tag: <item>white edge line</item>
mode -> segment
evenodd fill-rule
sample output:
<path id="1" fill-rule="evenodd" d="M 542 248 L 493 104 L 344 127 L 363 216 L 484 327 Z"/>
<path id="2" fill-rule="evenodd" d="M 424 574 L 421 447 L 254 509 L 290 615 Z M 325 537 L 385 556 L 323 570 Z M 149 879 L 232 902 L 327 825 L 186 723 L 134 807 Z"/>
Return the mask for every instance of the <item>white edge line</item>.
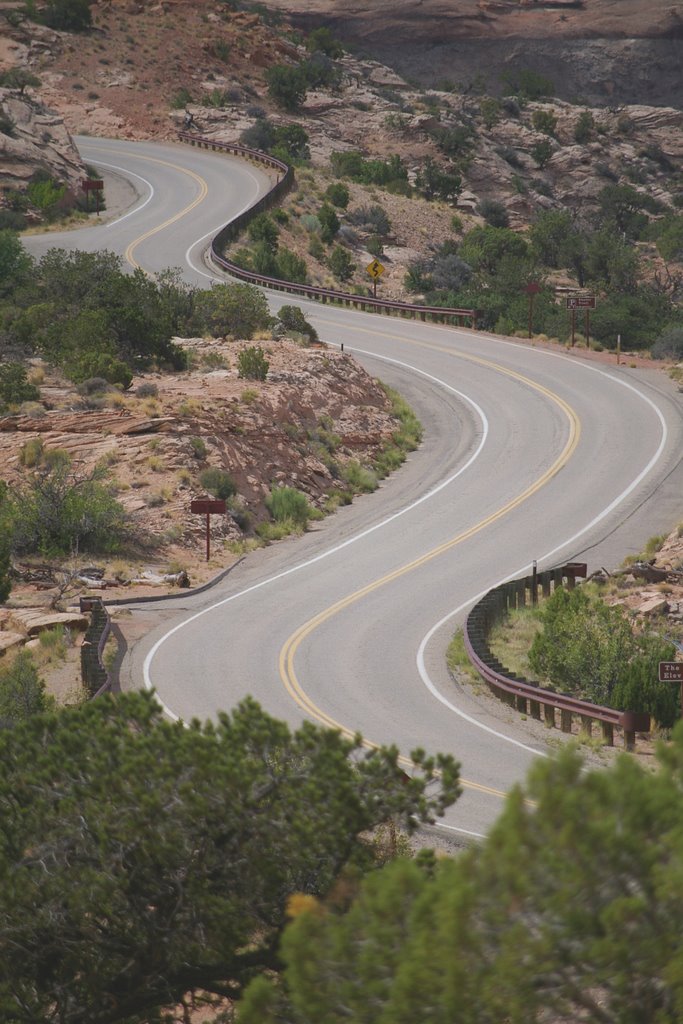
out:
<path id="1" fill-rule="evenodd" d="M 439 822 L 433 822 L 434 826 L 440 828 L 459 833 L 479 839 L 486 839 L 487 835 Z"/>
<path id="2" fill-rule="evenodd" d="M 125 214 L 112 221 L 108 222 L 103 226 L 107 228 L 115 226 L 134 214 L 139 214 L 144 208 L 153 198 L 155 194 L 155 190 L 151 182 L 142 176 L 123 167 L 99 160 L 92 159 L 95 165 L 119 171 L 128 176 L 133 177 L 144 183 L 149 189 L 149 194 L 145 200 L 139 205 L 137 205 Z"/>
<path id="3" fill-rule="evenodd" d="M 512 572 L 488 588 L 461 604 L 439 620 L 426 634 L 419 646 L 416 659 L 418 672 L 424 684 L 431 694 L 443 705 L 462 719 L 488 733 L 517 747 L 539 756 L 547 757 L 548 753 L 536 749 L 490 727 L 477 720 L 452 703 L 437 687 L 429 675 L 425 662 L 425 650 L 434 635 L 451 619 L 480 599 L 491 589 L 519 576 L 529 568 L 526 564 Z M 633 392 L 652 408 L 660 422 L 662 434 L 658 448 L 647 464 L 626 489 L 619 495 L 601 512 L 572 536 L 544 554 L 538 561 L 548 561 L 561 550 L 574 542 L 598 524 L 626 499 L 652 469 L 661 456 L 668 437 L 668 430 L 662 413 L 650 398 L 631 384 L 593 366 L 586 366 L 585 368 L 611 380 Z"/>
<path id="4" fill-rule="evenodd" d="M 433 497 L 455 480 L 470 467 L 479 456 L 488 438 L 489 428 L 488 420 L 483 410 L 473 399 L 425 371 L 399 360 L 355 349 L 363 354 L 370 355 L 382 361 L 405 368 L 441 386 L 446 390 L 456 395 L 471 406 L 479 417 L 482 427 L 482 434 L 476 449 L 463 465 L 453 474 L 408 505 L 381 521 L 314 557 L 296 565 L 217 602 L 205 608 L 179 623 L 157 640 L 146 656 L 143 665 L 143 680 L 145 689 L 153 689 L 150 673 L 151 664 L 157 652 L 166 640 L 192 622 L 211 611 L 299 571 L 307 568 L 355 543 L 389 524 Z M 157 699 L 169 717 L 176 721 L 180 718 L 162 702 L 157 695 Z"/>

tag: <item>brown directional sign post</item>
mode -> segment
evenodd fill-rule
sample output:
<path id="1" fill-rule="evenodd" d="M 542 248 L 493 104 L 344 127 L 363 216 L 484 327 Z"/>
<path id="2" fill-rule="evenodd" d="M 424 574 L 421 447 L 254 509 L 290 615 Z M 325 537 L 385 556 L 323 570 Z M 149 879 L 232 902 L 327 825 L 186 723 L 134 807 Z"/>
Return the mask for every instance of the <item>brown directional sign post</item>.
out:
<path id="1" fill-rule="evenodd" d="M 81 188 L 86 193 L 86 197 L 88 197 L 90 192 L 94 191 L 96 200 L 96 212 L 99 217 L 99 200 L 100 194 L 104 187 L 104 182 L 100 179 L 84 179 L 81 184 Z"/>
<path id="2" fill-rule="evenodd" d="M 226 510 L 226 504 L 225 500 L 218 499 L 202 498 L 191 501 L 190 509 L 191 513 L 206 515 L 206 560 L 209 561 L 210 555 L 210 518 L 211 514 L 225 514 Z"/>
<path id="3" fill-rule="evenodd" d="M 532 281 L 525 286 L 523 290 L 528 296 L 529 301 L 528 322 L 528 335 L 530 339 L 532 336 L 533 312 L 533 306 L 534 298 L 541 290 L 541 285 L 537 282 Z"/>
<path id="4" fill-rule="evenodd" d="M 576 311 L 583 309 L 585 313 L 585 328 L 586 344 L 589 348 L 590 330 L 590 310 L 596 308 L 596 299 L 595 295 L 577 295 L 566 297 L 566 307 L 571 313 L 571 345 L 573 348 L 575 341 L 575 333 Z"/>

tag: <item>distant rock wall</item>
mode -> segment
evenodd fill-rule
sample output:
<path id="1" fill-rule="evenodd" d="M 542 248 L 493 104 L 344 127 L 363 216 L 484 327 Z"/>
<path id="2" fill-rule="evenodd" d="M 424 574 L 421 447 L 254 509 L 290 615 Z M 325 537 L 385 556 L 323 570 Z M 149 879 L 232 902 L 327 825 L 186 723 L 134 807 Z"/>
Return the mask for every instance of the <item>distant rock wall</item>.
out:
<path id="1" fill-rule="evenodd" d="M 606 106 L 628 104 L 683 107 L 683 76 L 679 73 L 683 62 L 683 39 L 641 39 L 578 39 L 574 40 L 530 39 L 467 39 L 443 42 L 412 41 L 404 46 L 394 40 L 390 45 L 380 40 L 372 42 L 373 57 L 394 67 L 399 73 L 430 88 L 447 80 L 463 88 L 481 86 L 491 94 L 501 93 L 501 74 L 508 70 L 532 69 L 553 80 L 558 98 L 570 101 L 580 100 L 591 106 Z"/>

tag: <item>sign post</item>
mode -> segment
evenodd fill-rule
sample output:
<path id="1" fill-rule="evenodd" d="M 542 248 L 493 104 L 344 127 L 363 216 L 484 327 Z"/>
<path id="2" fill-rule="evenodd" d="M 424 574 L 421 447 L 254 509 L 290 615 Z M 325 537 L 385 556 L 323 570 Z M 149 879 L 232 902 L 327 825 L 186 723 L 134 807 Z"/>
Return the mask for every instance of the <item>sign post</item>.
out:
<path id="1" fill-rule="evenodd" d="M 578 295 L 566 297 L 566 307 L 571 313 L 571 345 L 573 348 L 575 341 L 575 317 L 577 308 L 585 310 L 585 334 L 587 347 L 589 347 L 590 337 L 590 310 L 596 308 L 596 299 L 595 295 Z"/>
<path id="2" fill-rule="evenodd" d="M 680 685 L 681 701 L 681 709 L 683 715 L 683 662 L 659 662 L 659 670 L 658 677 L 660 682 L 670 682 Z"/>
<path id="3" fill-rule="evenodd" d="M 533 306 L 534 298 L 541 290 L 541 285 L 537 282 L 531 282 L 525 286 L 523 290 L 528 296 L 529 301 L 528 316 L 528 336 L 531 340 L 532 334 L 533 312 Z"/>
<path id="4" fill-rule="evenodd" d="M 375 258 L 366 268 L 366 270 L 373 279 L 373 297 L 376 298 L 377 280 L 385 270 L 385 267 Z"/>
<path id="5" fill-rule="evenodd" d="M 211 514 L 224 514 L 226 510 L 226 500 L 218 499 L 202 498 L 191 501 L 190 509 L 191 513 L 206 515 L 206 560 L 208 563 L 210 556 L 210 518 Z"/>
<path id="6" fill-rule="evenodd" d="M 86 204 L 89 211 L 89 193 L 94 190 L 96 201 L 96 212 L 99 217 L 100 203 L 100 194 L 104 187 L 104 182 L 100 179 L 83 179 L 81 185 L 82 190 L 86 193 Z"/>

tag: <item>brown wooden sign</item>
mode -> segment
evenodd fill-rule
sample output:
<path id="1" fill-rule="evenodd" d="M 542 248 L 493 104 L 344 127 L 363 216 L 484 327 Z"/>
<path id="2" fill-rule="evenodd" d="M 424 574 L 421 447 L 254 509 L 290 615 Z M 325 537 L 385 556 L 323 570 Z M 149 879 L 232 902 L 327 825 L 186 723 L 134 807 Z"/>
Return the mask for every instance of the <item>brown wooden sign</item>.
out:
<path id="1" fill-rule="evenodd" d="M 210 555 L 210 518 L 211 514 L 224 514 L 226 511 L 226 504 L 225 500 L 219 499 L 202 498 L 192 500 L 190 507 L 191 513 L 200 514 L 205 514 L 206 518 L 206 560 L 209 561 Z"/>
<path id="2" fill-rule="evenodd" d="M 683 683 L 683 662 L 659 662 L 659 682 L 670 682 Z"/>
<path id="3" fill-rule="evenodd" d="M 93 190 L 102 190 L 104 187 L 104 183 L 102 179 L 84 179 L 81 186 L 83 191 L 87 192 Z"/>
<path id="4" fill-rule="evenodd" d="M 583 295 L 581 296 L 574 296 L 566 297 L 566 307 L 568 310 L 583 309 L 596 309 L 596 299 L 595 295 Z"/>
<path id="5" fill-rule="evenodd" d="M 208 514 L 220 514 L 226 512 L 226 504 L 225 500 L 215 499 L 196 499 L 191 501 L 190 511 L 193 513 Z"/>

